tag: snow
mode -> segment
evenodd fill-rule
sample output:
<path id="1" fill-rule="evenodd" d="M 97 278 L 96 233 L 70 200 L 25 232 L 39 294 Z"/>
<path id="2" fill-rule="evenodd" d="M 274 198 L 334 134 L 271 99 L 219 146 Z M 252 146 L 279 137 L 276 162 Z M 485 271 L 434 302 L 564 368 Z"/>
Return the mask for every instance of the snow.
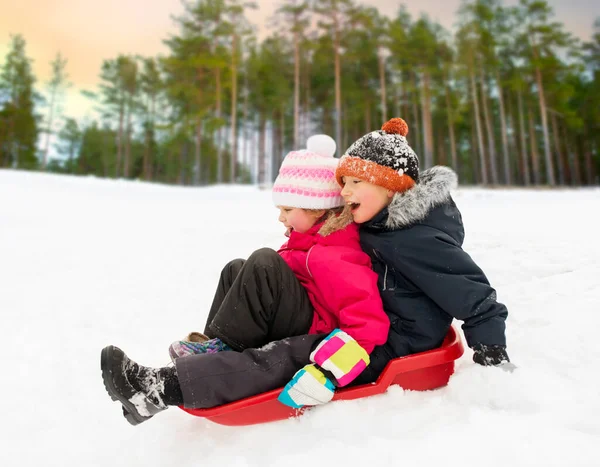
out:
<path id="1" fill-rule="evenodd" d="M 597 228 L 600 209 L 600 189 L 526 191 L 461 188 L 455 193 L 467 230 L 465 247 L 487 274 L 510 312 L 507 327 L 509 354 L 518 368 L 513 373 L 473 365 L 470 350 L 461 358 L 448 387 L 428 392 L 406 392 L 396 386 L 383 395 L 360 400 L 338 402 L 314 409 L 300 418 L 250 427 L 228 427 L 216 425 L 173 408 L 134 428 L 122 418 L 120 405 L 110 400 L 100 379 L 100 349 L 109 344 L 117 345 L 140 364 L 159 366 L 168 363 L 168 344 L 194 330 L 201 332 L 221 267 L 230 259 L 246 256 L 261 246 L 278 247 L 285 239 L 268 191 L 249 187 L 178 188 L 151 184 L 0 170 L 0 343 L 4 364 L 0 385 L 2 440 L 0 465 L 7 466 L 193 466 L 208 464 L 232 466 L 318 465 L 483 466 L 600 466 L 600 343 L 600 251 Z"/>

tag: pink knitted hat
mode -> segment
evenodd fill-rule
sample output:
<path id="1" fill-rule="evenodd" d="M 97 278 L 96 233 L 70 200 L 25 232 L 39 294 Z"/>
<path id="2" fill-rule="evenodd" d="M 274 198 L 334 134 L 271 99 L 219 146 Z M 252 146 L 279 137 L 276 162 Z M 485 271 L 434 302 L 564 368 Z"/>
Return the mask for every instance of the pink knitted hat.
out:
<path id="1" fill-rule="evenodd" d="M 340 194 L 342 190 L 336 180 L 335 173 L 339 160 L 333 157 L 336 147 L 335 141 L 327 135 L 314 135 L 307 140 L 307 150 L 292 151 L 284 158 L 277 178 L 274 183 L 272 194 L 275 205 L 309 209 L 328 209 L 343 206 L 344 201 Z"/>

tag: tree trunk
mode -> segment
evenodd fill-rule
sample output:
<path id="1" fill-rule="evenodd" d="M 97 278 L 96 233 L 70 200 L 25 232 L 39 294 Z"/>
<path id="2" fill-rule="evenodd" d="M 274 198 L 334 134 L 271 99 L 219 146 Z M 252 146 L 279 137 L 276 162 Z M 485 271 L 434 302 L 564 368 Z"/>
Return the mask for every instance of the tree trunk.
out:
<path id="1" fill-rule="evenodd" d="M 445 147 L 445 139 L 442 135 L 442 134 L 441 130 L 438 135 L 437 141 L 437 145 L 436 158 L 437 164 L 445 166 L 447 165 L 447 157 Z"/>
<path id="2" fill-rule="evenodd" d="M 577 186 L 581 185 L 581 177 L 579 161 L 578 154 L 572 151 L 569 144 L 569 140 L 566 129 L 566 125 L 562 125 L 562 138 L 565 143 L 566 150 L 568 157 L 570 166 L 571 178 L 571 185 Z"/>
<path id="3" fill-rule="evenodd" d="M 237 93 L 237 47 L 238 37 L 235 32 L 232 37 L 232 76 L 231 105 L 231 152 L 230 175 L 230 183 L 236 183 L 237 152 Z"/>
<path id="4" fill-rule="evenodd" d="M 408 101 L 407 92 L 406 80 L 402 80 L 402 73 L 401 75 L 401 85 L 402 85 L 401 89 L 401 93 L 400 97 L 401 101 L 402 114 L 400 116 L 403 118 L 408 118 L 409 112 L 409 105 Z"/>
<path id="5" fill-rule="evenodd" d="M 294 35 L 294 130 L 293 145 L 294 149 L 299 148 L 299 129 L 300 107 L 300 57 L 299 36 L 299 32 L 295 30 Z"/>
<path id="6" fill-rule="evenodd" d="M 367 99 L 365 102 L 365 133 L 369 133 L 369 132 L 373 131 L 371 119 L 371 114 L 370 101 Z"/>
<path id="7" fill-rule="evenodd" d="M 183 142 L 181 145 L 180 151 L 179 168 L 179 178 L 178 183 L 181 185 L 185 185 L 185 171 L 187 146 L 187 142 Z"/>
<path id="8" fill-rule="evenodd" d="M 538 89 L 540 110 L 541 115 L 544 143 L 544 147 L 546 167 L 546 174 L 547 182 L 550 186 L 554 186 L 555 184 L 554 168 L 553 161 L 550 149 L 550 142 L 547 119 L 546 106 L 541 72 L 538 66 L 535 71 L 537 85 Z"/>
<path id="9" fill-rule="evenodd" d="M 481 173 L 478 165 L 479 159 L 476 157 L 469 157 L 468 160 L 472 165 L 471 170 L 472 174 L 473 183 L 478 184 L 482 183 L 480 179 Z M 478 148 L 476 125 L 476 121 L 475 112 L 472 113 L 473 119 L 471 129 L 471 145 L 472 151 L 476 151 L 477 146 Z"/>
<path id="10" fill-rule="evenodd" d="M 201 164 L 201 160 L 202 130 L 203 123 L 201 117 L 198 117 L 196 125 L 195 146 L 195 162 L 194 181 L 194 185 L 198 186 L 201 182 L 202 169 Z"/>
<path id="11" fill-rule="evenodd" d="M 413 71 L 411 74 L 412 96 L 412 107 L 413 119 L 412 119 L 414 130 L 409 133 L 413 135 L 412 138 L 415 142 L 413 145 L 417 148 L 417 153 L 420 157 L 423 153 L 423 150 L 421 142 L 420 125 L 419 123 L 420 119 L 418 108 L 418 101 L 419 97 L 418 90 L 416 84 L 416 72 Z"/>
<path id="12" fill-rule="evenodd" d="M 261 112 L 259 118 L 258 134 L 259 138 L 258 151 L 258 166 L 257 171 L 258 175 L 257 179 L 259 185 L 266 183 L 266 176 L 265 166 L 266 160 L 265 156 L 266 142 L 266 119 L 264 113 L 265 112 Z"/>
<path id="13" fill-rule="evenodd" d="M 130 168 L 131 150 L 131 134 L 132 130 L 131 125 L 131 118 L 132 108 L 131 110 L 132 103 L 130 102 L 128 103 L 127 118 L 126 141 L 125 153 L 124 166 L 124 171 L 123 173 L 125 178 L 129 177 Z"/>
<path id="14" fill-rule="evenodd" d="M 387 103 L 385 73 L 385 61 L 383 56 L 380 54 L 378 55 L 379 67 L 380 88 L 381 94 L 381 100 L 382 124 L 387 122 Z"/>
<path id="15" fill-rule="evenodd" d="M 243 163 L 247 170 L 251 173 L 251 160 L 248 149 L 249 148 L 248 123 L 249 93 L 248 86 L 247 73 L 245 77 L 244 92 L 243 113 L 243 117 L 242 132 L 243 136 L 242 138 L 244 145 L 243 144 L 242 155 Z"/>
<path id="16" fill-rule="evenodd" d="M 560 143 L 558 132 L 558 127 L 555 113 L 552 113 L 551 116 L 552 134 L 554 142 L 555 149 L 557 157 L 558 167 L 558 179 L 560 185 L 565 185 L 568 178 L 567 170 L 569 166 L 564 163 L 564 158 L 562 149 Z"/>
<path id="17" fill-rule="evenodd" d="M 336 136 L 337 158 L 341 157 L 341 141 L 342 137 L 341 128 L 341 121 L 342 117 L 341 112 L 341 68 L 339 48 L 340 46 L 340 28 L 338 15 L 337 11 L 334 15 L 334 49 L 335 57 L 334 55 L 335 83 L 335 96 L 336 118 L 336 123 L 335 121 L 336 128 L 335 132 Z"/>
<path id="18" fill-rule="evenodd" d="M 530 174 L 528 157 L 527 154 L 526 135 L 525 122 L 523 100 L 522 92 L 519 87 L 517 90 L 518 107 L 519 119 L 520 146 L 522 169 L 522 173 L 523 181 L 525 186 L 529 186 L 531 182 L 531 178 Z"/>
<path id="19" fill-rule="evenodd" d="M 310 127 L 311 123 L 310 96 L 311 85 L 310 80 L 310 69 L 311 65 L 310 60 L 307 60 L 305 70 L 306 68 L 305 77 L 305 97 L 304 116 L 304 120 L 303 143 L 307 140 L 311 131 Z M 298 149 L 299 146 L 297 146 L 293 149 Z"/>
<path id="20" fill-rule="evenodd" d="M 120 173 L 120 169 L 122 157 L 122 149 L 123 133 L 124 111 L 125 111 L 124 106 L 124 102 L 121 103 L 119 110 L 119 123 L 117 140 L 117 157 L 115 171 L 115 177 L 119 179 Z"/>
<path id="21" fill-rule="evenodd" d="M 423 91 L 421 95 L 422 109 L 422 114 L 424 142 L 424 156 L 425 168 L 429 168 L 433 166 L 433 139 L 431 115 L 430 106 L 431 108 L 430 95 L 430 79 L 429 74 L 424 68 L 422 72 L 423 80 Z"/>
<path id="22" fill-rule="evenodd" d="M 528 106 L 529 131 L 531 151 L 532 166 L 533 176 L 533 180 L 535 185 L 540 185 L 540 175 L 539 158 L 538 151 L 537 142 L 535 134 L 535 126 L 533 114 L 530 108 Z"/>
<path id="23" fill-rule="evenodd" d="M 46 137 L 45 146 L 43 154 L 42 166 L 42 170 L 46 172 L 47 163 L 50 141 L 52 134 L 52 126 L 54 114 L 55 101 L 56 91 L 55 85 L 52 90 L 50 105 L 49 117 L 48 122 L 46 133 Z"/>
<path id="24" fill-rule="evenodd" d="M 270 166 L 271 168 L 269 181 L 270 183 L 274 182 L 278 172 L 279 168 L 280 157 L 278 155 L 278 125 L 276 125 L 277 118 L 277 111 L 273 109 L 271 116 L 271 162 Z"/>
<path id="25" fill-rule="evenodd" d="M 151 98 L 150 113 L 150 117 L 148 121 L 149 128 L 147 128 L 146 150 L 144 154 L 144 179 L 150 181 L 153 175 L 152 172 L 152 159 L 151 148 L 152 140 L 154 135 L 155 127 L 154 122 L 155 114 L 155 110 L 156 96 L 152 94 Z"/>
<path id="26" fill-rule="evenodd" d="M 109 169 L 108 155 L 109 135 L 109 131 L 106 127 L 103 131 L 102 146 L 102 161 L 104 177 L 108 177 Z"/>
<path id="27" fill-rule="evenodd" d="M 394 93 L 394 108 L 395 116 L 400 117 L 402 116 L 401 109 L 401 93 L 402 91 L 401 82 L 397 82 L 393 87 L 395 92 Z"/>
<path id="28" fill-rule="evenodd" d="M 447 116 L 447 121 L 449 137 L 451 157 L 452 164 L 452 168 L 458 173 L 458 161 L 456 149 L 456 145 L 454 127 L 453 116 L 451 107 L 450 94 L 450 90 L 448 85 L 445 85 L 446 108 Z M 445 77 L 445 83 L 448 83 L 448 81 Z"/>
<path id="29" fill-rule="evenodd" d="M 218 121 L 218 125 L 216 135 L 217 157 L 217 183 L 223 183 L 223 166 L 222 135 L 223 130 L 220 119 L 221 119 L 222 108 L 221 91 L 221 72 L 220 68 L 216 68 L 215 72 L 216 98 L 215 116 Z"/>
<path id="30" fill-rule="evenodd" d="M 285 156 L 285 108 L 283 102 L 280 108 L 280 113 L 279 117 L 280 121 L 279 128 L 279 154 L 280 164 Z"/>
<path id="31" fill-rule="evenodd" d="M 499 103 L 499 109 L 501 125 L 501 133 L 503 157 L 504 169 L 504 180 L 507 185 L 512 185 L 510 161 L 509 153 L 508 134 L 504 103 L 503 91 L 498 71 L 496 71 L 496 81 Z"/>
<path id="32" fill-rule="evenodd" d="M 485 76 L 482 69 L 480 74 L 481 80 L 481 94 L 482 106 L 487 135 L 489 159 L 490 159 L 490 164 L 491 180 L 493 185 L 498 185 L 498 175 L 496 157 L 496 153 L 494 132 L 490 113 L 488 107 L 488 99 L 485 81 Z"/>
<path id="33" fill-rule="evenodd" d="M 590 133 L 586 127 L 584 127 L 584 138 L 583 142 L 584 146 L 584 157 L 586 177 L 586 183 L 593 186 L 594 182 L 595 171 L 593 165 L 591 147 L 590 139 L 589 135 Z"/>
<path id="34" fill-rule="evenodd" d="M 149 179 L 148 174 L 149 157 L 150 145 L 150 140 L 151 136 L 150 134 L 150 130 L 147 126 L 145 129 L 145 143 L 144 147 L 143 162 L 142 177 L 145 181 Z"/>
<path id="35" fill-rule="evenodd" d="M 511 131 L 507 138 L 510 169 L 511 185 L 517 184 L 521 183 L 519 156 L 519 153 L 516 141 L 517 132 L 517 128 L 513 106 L 513 99 L 511 99 L 509 91 L 505 100 L 506 106 L 506 119 L 507 127 L 511 127 Z"/>
<path id="36" fill-rule="evenodd" d="M 479 153 L 480 180 L 483 185 L 487 185 L 488 181 L 487 166 L 485 158 L 483 138 L 479 114 L 479 108 L 477 96 L 477 91 L 475 77 L 473 70 L 471 68 L 470 72 L 471 92 L 474 108 L 474 116 L 476 131 Z"/>

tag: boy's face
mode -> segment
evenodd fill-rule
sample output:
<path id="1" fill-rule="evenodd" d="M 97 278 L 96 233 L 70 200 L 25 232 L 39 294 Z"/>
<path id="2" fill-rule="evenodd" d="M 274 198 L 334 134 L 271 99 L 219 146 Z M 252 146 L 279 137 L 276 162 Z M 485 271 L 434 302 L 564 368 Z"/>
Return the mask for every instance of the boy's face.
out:
<path id="1" fill-rule="evenodd" d="M 342 178 L 344 185 L 341 194 L 346 202 L 351 205 L 351 210 L 354 221 L 359 224 L 366 222 L 370 220 L 390 203 L 394 193 L 384 188 L 351 176 L 346 176 Z"/>
<path id="2" fill-rule="evenodd" d="M 278 206 L 280 212 L 278 220 L 287 228 L 285 234 L 288 238 L 293 230 L 300 233 L 304 233 L 309 230 L 324 213 L 326 211 L 311 211 L 300 208 L 289 207 L 285 206 Z"/>

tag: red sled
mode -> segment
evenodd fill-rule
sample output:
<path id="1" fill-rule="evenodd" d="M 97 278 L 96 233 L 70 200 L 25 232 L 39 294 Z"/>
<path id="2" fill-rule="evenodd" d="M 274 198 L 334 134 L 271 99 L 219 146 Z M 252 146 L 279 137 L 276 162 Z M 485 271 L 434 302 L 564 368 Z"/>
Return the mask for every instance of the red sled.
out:
<path id="1" fill-rule="evenodd" d="M 368 384 L 336 390 L 333 400 L 351 400 L 384 393 L 390 385 L 396 384 L 407 390 L 424 391 L 446 386 L 454 370 L 454 362 L 464 354 L 464 349 L 460 336 L 453 327 L 451 327 L 441 347 L 432 350 L 395 359 L 389 362 L 375 383 Z M 250 425 L 281 420 L 300 415 L 310 407 L 299 409 L 294 409 L 279 402 L 277 398 L 282 389 L 280 388 L 209 409 L 189 409 L 180 407 L 186 412 L 192 415 L 205 418 L 215 423 L 232 426 Z"/>

